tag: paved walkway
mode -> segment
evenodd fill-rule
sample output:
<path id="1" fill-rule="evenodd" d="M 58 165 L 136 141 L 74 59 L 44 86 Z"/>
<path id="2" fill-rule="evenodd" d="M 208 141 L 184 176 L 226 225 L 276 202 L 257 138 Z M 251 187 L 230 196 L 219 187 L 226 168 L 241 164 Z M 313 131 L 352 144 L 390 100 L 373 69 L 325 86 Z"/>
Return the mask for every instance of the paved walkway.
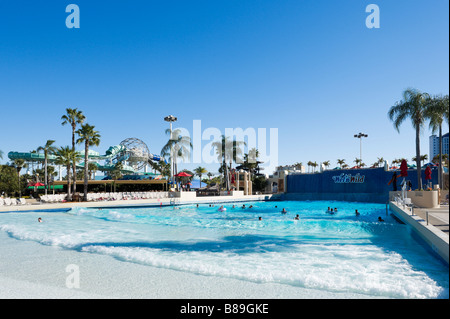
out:
<path id="1" fill-rule="evenodd" d="M 426 221 L 427 219 L 427 211 L 428 213 L 428 223 L 439 229 L 445 233 L 445 234 L 449 235 L 449 206 L 440 205 L 442 206 L 439 208 L 428 209 L 424 208 L 415 208 L 413 213 L 419 216 Z"/>

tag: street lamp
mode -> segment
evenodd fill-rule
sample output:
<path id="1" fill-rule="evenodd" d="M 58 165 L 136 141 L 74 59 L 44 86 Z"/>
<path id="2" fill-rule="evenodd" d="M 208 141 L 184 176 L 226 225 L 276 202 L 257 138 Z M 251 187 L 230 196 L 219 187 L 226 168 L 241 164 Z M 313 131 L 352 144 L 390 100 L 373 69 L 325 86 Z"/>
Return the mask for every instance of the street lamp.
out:
<path id="1" fill-rule="evenodd" d="M 169 115 L 164 118 L 165 121 L 170 123 L 170 138 L 172 141 L 172 123 L 177 121 L 177 117 L 173 116 L 174 115 Z M 172 186 L 174 185 L 173 172 L 173 157 L 172 150 L 172 146 L 171 144 L 170 163 L 170 172 L 171 176 Z"/>
<path id="2" fill-rule="evenodd" d="M 360 132 L 360 133 L 354 135 L 355 138 L 359 138 L 360 140 L 360 160 L 362 164 L 362 138 L 365 137 L 366 137 L 367 139 L 368 135 Z"/>

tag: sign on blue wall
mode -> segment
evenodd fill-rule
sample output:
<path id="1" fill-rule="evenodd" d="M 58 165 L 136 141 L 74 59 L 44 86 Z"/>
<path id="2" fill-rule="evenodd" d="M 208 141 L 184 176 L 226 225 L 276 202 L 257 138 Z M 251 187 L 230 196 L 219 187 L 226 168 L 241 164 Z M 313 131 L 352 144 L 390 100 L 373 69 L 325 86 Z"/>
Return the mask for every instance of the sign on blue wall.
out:
<path id="1" fill-rule="evenodd" d="M 385 171 L 384 168 L 372 168 L 369 169 L 333 170 L 327 170 L 322 173 L 290 175 L 287 176 L 287 193 L 372 193 L 389 195 L 389 191 L 394 190 L 393 183 L 388 184 L 393 175 L 394 171 Z M 417 170 L 410 169 L 406 180 L 411 182 L 413 191 L 418 188 L 417 181 Z M 438 171 L 435 166 L 432 170 L 431 181 L 434 185 L 438 183 Z M 397 177 L 397 190 L 401 190 L 400 184 L 404 177 Z M 422 171 L 422 182 L 424 185 L 428 182 L 425 178 L 424 168 Z M 397 171 L 398 176 L 401 173 Z"/>

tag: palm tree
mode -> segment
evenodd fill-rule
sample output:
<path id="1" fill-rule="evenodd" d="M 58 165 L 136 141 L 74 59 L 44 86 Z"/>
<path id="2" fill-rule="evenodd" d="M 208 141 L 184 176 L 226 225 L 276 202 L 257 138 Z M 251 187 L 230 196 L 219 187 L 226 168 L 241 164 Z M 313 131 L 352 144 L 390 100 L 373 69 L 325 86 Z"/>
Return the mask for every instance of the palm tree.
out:
<path id="1" fill-rule="evenodd" d="M 337 162 L 340 166 L 341 170 L 342 169 L 344 164 L 345 164 L 345 159 L 338 159 Z"/>
<path id="2" fill-rule="evenodd" d="M 114 180 L 114 192 L 116 192 L 116 180 L 122 178 L 123 174 L 122 176 L 123 165 L 120 161 L 115 164 L 113 169 L 110 173 L 111 178 Z"/>
<path id="3" fill-rule="evenodd" d="M 311 164 L 313 168 L 313 173 L 315 173 L 315 170 L 318 165 L 317 162 L 314 162 Z"/>
<path id="4" fill-rule="evenodd" d="M 325 161 L 322 163 L 326 169 L 327 168 L 330 166 L 330 161 L 328 160 L 326 161 Z"/>
<path id="5" fill-rule="evenodd" d="M 88 163 L 88 169 L 89 175 L 89 179 L 93 180 L 94 178 L 95 180 L 95 173 L 98 169 L 97 163 L 91 162 L 92 163 Z"/>
<path id="6" fill-rule="evenodd" d="M 64 147 L 60 147 L 58 150 L 57 148 L 56 157 L 57 155 L 56 163 L 60 165 L 64 165 L 66 167 L 67 171 L 67 180 L 68 184 L 67 189 L 68 195 L 67 199 L 68 201 L 72 200 L 71 191 L 71 167 L 72 163 L 77 162 L 81 157 L 81 155 L 77 152 L 72 149 L 68 146 Z"/>
<path id="7" fill-rule="evenodd" d="M 360 166 L 361 161 L 362 163 L 361 159 L 357 158 L 356 157 L 354 161 L 356 165 L 356 166 Z"/>
<path id="8" fill-rule="evenodd" d="M 383 165 L 384 161 L 385 161 L 383 157 L 380 158 L 379 157 L 376 163 L 376 164 L 379 168 L 380 165 Z"/>
<path id="9" fill-rule="evenodd" d="M 54 140 L 47 140 L 46 144 L 43 146 L 39 146 L 37 149 L 38 152 L 43 151 L 44 153 L 44 171 L 45 179 L 44 183 L 45 187 L 45 195 L 47 195 L 48 177 L 47 167 L 48 159 L 48 155 L 51 154 L 55 153 L 56 149 L 52 144 L 56 141 Z"/>
<path id="10" fill-rule="evenodd" d="M 100 142 L 100 136 L 99 132 L 94 130 L 95 126 L 92 126 L 86 123 L 82 125 L 80 129 L 76 131 L 79 137 L 76 142 L 78 144 L 85 143 L 85 147 L 84 170 L 84 201 L 87 201 L 88 185 L 88 163 L 89 157 L 88 153 L 89 149 L 89 146 L 98 146 Z"/>
<path id="11" fill-rule="evenodd" d="M 390 108 L 388 115 L 390 119 L 394 124 L 395 129 L 399 132 L 400 125 L 408 118 L 412 121 L 412 125 L 416 132 L 416 157 L 417 175 L 418 189 L 422 190 L 421 170 L 420 157 L 421 159 L 420 148 L 420 134 L 426 119 L 426 111 L 431 99 L 427 93 L 423 93 L 415 89 L 409 88 L 403 92 L 403 99 Z"/>
<path id="12" fill-rule="evenodd" d="M 308 173 L 310 173 L 310 168 L 312 165 L 312 161 L 308 161 L 307 163 L 308 169 Z"/>
<path id="13" fill-rule="evenodd" d="M 439 185 L 440 189 L 443 189 L 443 181 L 442 144 L 442 125 L 445 119 L 448 126 L 449 122 L 449 96 L 447 95 L 443 97 L 441 96 L 436 96 L 432 98 L 428 107 L 425 115 L 430 121 L 429 126 L 434 134 L 438 129 L 439 133 Z"/>
<path id="14" fill-rule="evenodd" d="M 20 173 L 21 169 L 25 167 L 25 168 L 28 167 L 28 164 L 26 164 L 24 159 L 14 159 L 13 164 L 17 171 L 18 175 L 18 181 L 19 191 L 19 195 L 21 198 L 21 194 L 20 177 Z"/>
<path id="15" fill-rule="evenodd" d="M 194 169 L 195 174 L 199 176 L 200 180 L 200 189 L 201 187 L 202 175 L 207 173 L 208 171 L 207 172 L 206 168 L 200 166 Z"/>
<path id="16" fill-rule="evenodd" d="M 422 155 L 421 156 L 420 161 L 423 165 L 423 161 L 424 162 L 428 160 L 428 155 L 426 154 Z M 416 161 L 416 157 L 414 156 L 412 159 L 412 161 Z"/>
<path id="17" fill-rule="evenodd" d="M 172 169 L 173 175 L 177 174 L 177 157 L 183 160 L 190 157 L 190 152 L 193 147 L 190 137 L 181 135 L 181 129 L 176 129 L 172 131 L 172 135 L 167 143 L 163 147 L 161 151 L 161 156 L 164 157 L 169 156 L 169 158 L 173 157 L 173 163 L 174 167 Z M 170 129 L 167 129 L 166 132 L 167 136 L 171 134 Z"/>
<path id="18" fill-rule="evenodd" d="M 82 111 L 78 111 L 77 108 L 73 109 L 71 108 L 67 108 L 66 110 L 66 114 L 61 117 L 61 121 L 62 119 L 64 121 L 60 124 L 64 125 L 68 124 L 71 126 L 72 130 L 72 151 L 75 152 L 75 143 L 76 145 L 75 137 L 75 133 L 77 125 L 78 124 L 83 124 L 85 120 L 85 116 L 82 113 Z M 74 179 L 73 188 L 73 192 L 75 195 L 76 189 L 76 162 L 72 162 L 72 168 Z"/>
<path id="19" fill-rule="evenodd" d="M 226 185 L 226 190 L 229 191 L 231 187 L 230 182 L 231 184 L 230 178 L 229 169 L 231 169 L 232 161 L 237 162 L 242 161 L 240 157 L 243 153 L 241 146 L 246 145 L 246 143 L 242 141 L 231 140 L 229 137 L 222 135 L 220 141 L 213 142 L 212 145 L 216 150 L 218 156 L 218 160 L 222 162 L 221 167 L 224 176 L 224 180 Z M 227 163 L 230 163 L 228 168 Z"/>

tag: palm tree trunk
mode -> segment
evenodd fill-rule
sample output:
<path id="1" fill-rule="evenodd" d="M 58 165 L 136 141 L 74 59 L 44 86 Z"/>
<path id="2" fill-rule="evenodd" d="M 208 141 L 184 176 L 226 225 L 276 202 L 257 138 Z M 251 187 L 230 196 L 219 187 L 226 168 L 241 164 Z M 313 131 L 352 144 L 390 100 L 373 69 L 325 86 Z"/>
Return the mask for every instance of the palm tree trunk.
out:
<path id="1" fill-rule="evenodd" d="M 87 201 L 88 185 L 88 158 L 89 142 L 90 141 L 86 140 L 85 145 L 85 154 L 84 173 L 84 196 L 83 201 Z"/>
<path id="2" fill-rule="evenodd" d="M 71 190 L 70 171 L 71 165 L 69 165 L 71 164 L 67 165 L 67 190 L 68 196 L 67 200 L 70 201 L 72 198 L 71 194 Z"/>
<path id="3" fill-rule="evenodd" d="M 45 182 L 44 180 L 45 195 L 47 195 L 47 179 L 48 181 L 47 174 L 47 153 L 45 153 L 44 168 L 44 174 Z"/>
<path id="4" fill-rule="evenodd" d="M 439 162 L 438 175 L 438 179 L 439 187 L 442 191 L 443 187 L 443 176 L 442 157 L 442 125 L 439 125 Z"/>
<path id="5" fill-rule="evenodd" d="M 18 183 L 19 193 L 19 197 L 21 197 L 21 193 L 20 178 L 20 173 L 21 169 L 18 169 Z"/>
<path id="6" fill-rule="evenodd" d="M 73 179 L 73 193 L 75 196 L 76 192 L 76 175 L 77 177 L 76 170 L 76 166 L 75 159 L 74 162 L 72 164 L 72 169 L 73 175 L 72 173 Z M 72 127 L 72 151 L 75 152 L 75 131 L 76 127 L 74 124 Z"/>
<path id="7" fill-rule="evenodd" d="M 421 168 L 420 149 L 420 128 L 419 126 L 416 130 L 416 159 L 417 171 L 417 175 L 418 189 L 421 190 L 422 190 L 422 184 L 421 173 L 422 175 Z"/>

